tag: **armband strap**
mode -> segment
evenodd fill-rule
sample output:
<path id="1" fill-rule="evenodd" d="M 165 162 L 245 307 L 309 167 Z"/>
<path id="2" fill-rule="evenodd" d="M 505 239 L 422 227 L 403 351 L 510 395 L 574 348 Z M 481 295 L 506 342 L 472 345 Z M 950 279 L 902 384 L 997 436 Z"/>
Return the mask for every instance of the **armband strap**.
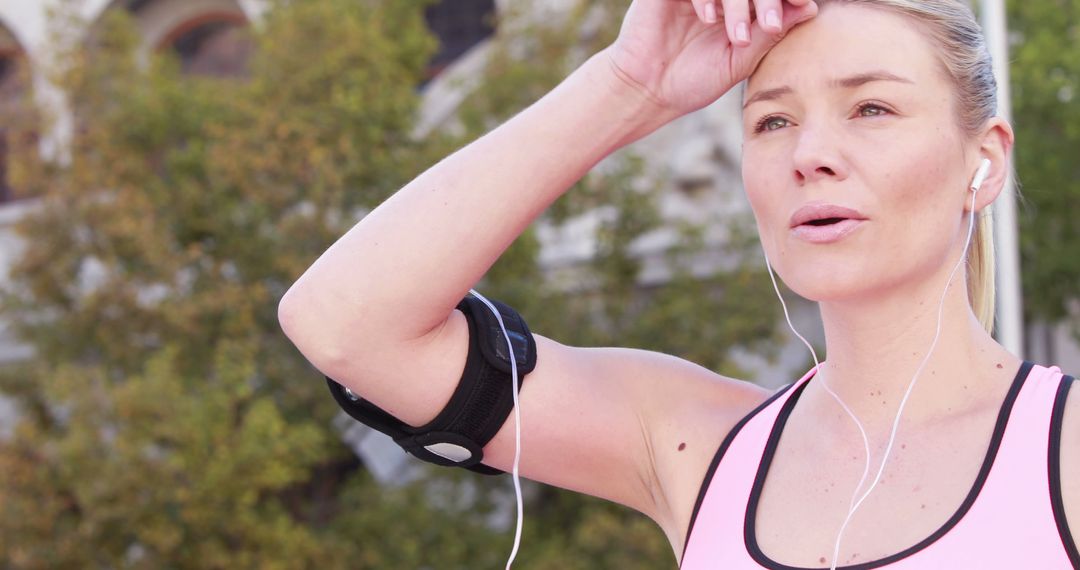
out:
<path id="1" fill-rule="evenodd" d="M 504 472 L 481 464 L 484 447 L 494 436 L 505 422 L 513 407 L 511 364 L 504 335 L 495 316 L 483 302 L 470 294 L 456 306 L 467 318 L 469 334 L 469 350 L 461 380 L 443 410 L 428 424 L 418 427 L 410 426 L 326 376 L 327 383 L 335 400 L 351 417 L 389 436 L 406 451 L 421 459 L 438 465 L 463 467 L 482 474 L 495 475 Z M 536 366 L 536 343 L 525 322 L 517 312 L 503 303 L 492 301 L 501 314 L 513 347 L 517 368 L 519 384 Z"/>

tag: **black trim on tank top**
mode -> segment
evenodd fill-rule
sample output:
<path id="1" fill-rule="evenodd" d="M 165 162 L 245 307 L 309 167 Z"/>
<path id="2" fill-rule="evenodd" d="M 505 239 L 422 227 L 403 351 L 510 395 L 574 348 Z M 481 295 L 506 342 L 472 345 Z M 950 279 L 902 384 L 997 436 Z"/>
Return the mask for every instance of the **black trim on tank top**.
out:
<path id="1" fill-rule="evenodd" d="M 681 567 L 689 542 L 692 530 L 697 516 L 719 463 L 736 435 L 747 422 L 767 407 L 774 401 L 788 391 L 795 384 L 794 382 L 779 389 L 771 396 L 742 418 L 731 430 L 725 438 L 714 456 L 710 465 L 705 475 L 694 506 L 684 542 L 684 546 L 679 565 Z"/>
<path id="2" fill-rule="evenodd" d="M 924 549 L 942 537 L 959 522 L 971 507 L 983 486 L 996 456 L 1014 403 L 1034 364 L 1025 360 L 1021 365 L 1001 406 L 989 446 L 979 473 L 966 498 L 954 514 L 937 530 L 924 540 L 898 553 L 873 561 L 845 566 L 837 566 L 837 570 L 868 570 L 887 565 L 908 557 Z M 744 540 L 747 550 L 753 559 L 764 567 L 773 570 L 828 570 L 829 566 L 810 568 L 785 565 L 768 558 L 761 550 L 757 542 L 755 527 L 757 506 L 764 483 L 784 426 L 802 389 L 810 382 L 807 382 L 786 402 L 778 417 L 768 440 L 751 492 L 744 521 Z"/>
<path id="3" fill-rule="evenodd" d="M 1055 520 L 1063 545 L 1074 568 L 1080 569 L 1080 553 L 1065 516 L 1064 507 L 1061 490 L 1060 455 L 1060 446 L 1062 431 L 1062 427 L 1066 398 L 1074 379 L 1070 376 L 1064 376 L 1059 385 L 1055 399 L 1050 424 L 1050 439 L 1048 457 L 1048 467 L 1051 501 Z"/>

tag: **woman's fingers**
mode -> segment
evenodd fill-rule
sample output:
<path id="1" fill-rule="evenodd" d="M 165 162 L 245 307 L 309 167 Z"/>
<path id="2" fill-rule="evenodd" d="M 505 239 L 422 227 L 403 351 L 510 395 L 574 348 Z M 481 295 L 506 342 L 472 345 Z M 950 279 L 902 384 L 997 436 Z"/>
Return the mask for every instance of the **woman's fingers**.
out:
<path id="1" fill-rule="evenodd" d="M 819 9 L 815 0 L 797 0 L 799 1 L 785 0 L 790 4 L 782 14 L 782 31 L 785 33 L 795 26 L 801 23 L 811 19 L 817 15 Z"/>
<path id="2" fill-rule="evenodd" d="M 782 29 L 782 25 L 783 9 L 781 0 L 755 0 L 755 7 L 757 22 L 761 29 L 771 34 L 779 33 Z"/>
<path id="3" fill-rule="evenodd" d="M 749 58 L 749 65 L 748 69 L 752 70 L 768 51 L 779 41 L 780 34 L 764 34 L 760 28 L 756 28 L 750 47 L 742 51 L 744 57 Z M 782 23 L 781 32 L 786 33 L 799 24 L 813 18 L 818 12 L 818 8 L 815 2 L 809 1 L 803 6 L 787 6 L 782 15 Z"/>
<path id="4" fill-rule="evenodd" d="M 777 33 L 782 30 L 783 14 L 783 0 L 690 0 L 699 19 L 706 24 L 715 24 L 723 17 L 729 38 L 737 45 L 748 45 L 755 18 L 760 27 L 770 33 Z M 793 6 L 805 5 L 813 0 L 789 0 Z"/>
<path id="5" fill-rule="evenodd" d="M 715 0 L 706 0 L 704 8 L 705 20 L 707 24 L 715 24 L 718 20 L 718 11 Z"/>
<path id="6" fill-rule="evenodd" d="M 738 46 L 745 46 L 750 44 L 750 13 L 749 0 L 722 0 L 723 12 L 726 30 L 731 43 Z"/>
<path id="7" fill-rule="evenodd" d="M 719 14 L 716 4 L 716 0 L 690 0 L 698 17 L 704 24 L 713 24 L 717 22 Z"/>
<path id="8" fill-rule="evenodd" d="M 816 8 L 815 0 L 724 0 L 724 16 L 732 43 L 743 47 L 750 44 L 754 30 L 761 30 L 771 35 L 780 34 L 788 28 L 789 21 L 788 13 L 795 12 L 798 18 L 805 15 L 805 10 Z M 754 22 L 751 22 L 750 11 L 754 12 Z"/>

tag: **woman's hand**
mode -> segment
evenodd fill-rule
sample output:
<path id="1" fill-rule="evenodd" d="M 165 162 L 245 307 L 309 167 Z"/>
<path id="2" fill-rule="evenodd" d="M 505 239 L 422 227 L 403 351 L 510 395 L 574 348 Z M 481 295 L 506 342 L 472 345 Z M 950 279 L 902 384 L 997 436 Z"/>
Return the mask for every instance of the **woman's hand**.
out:
<path id="1" fill-rule="evenodd" d="M 613 70 L 619 78 L 640 91 L 658 105 L 679 115 L 699 109 L 711 103 L 749 75 L 768 51 L 794 26 L 811 18 L 818 12 L 814 0 L 634 0 L 625 17 L 618 38 L 607 50 Z"/>

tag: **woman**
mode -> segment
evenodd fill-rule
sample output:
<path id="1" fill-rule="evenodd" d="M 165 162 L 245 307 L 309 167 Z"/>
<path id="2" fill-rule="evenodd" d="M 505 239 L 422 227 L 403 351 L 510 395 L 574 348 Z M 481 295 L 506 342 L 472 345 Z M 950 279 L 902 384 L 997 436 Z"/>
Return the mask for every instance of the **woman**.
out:
<path id="1" fill-rule="evenodd" d="M 432 167 L 367 216 L 321 256 L 284 297 L 279 310 L 284 331 L 319 369 L 406 423 L 421 426 L 441 411 L 460 381 L 469 343 L 468 323 L 455 306 L 518 234 L 601 158 L 684 114 L 702 108 L 745 79 L 743 178 L 766 254 L 791 289 L 820 304 L 829 359 L 775 394 L 669 356 L 636 350 L 572 348 L 536 335 L 536 366 L 520 390 L 522 474 L 532 479 L 616 501 L 647 514 L 663 528 L 684 568 L 898 567 L 903 568 L 1057 568 L 1080 564 L 1069 526 L 1080 526 L 1080 397 L 1067 398 L 1069 382 L 1057 369 L 1023 363 L 988 334 L 993 312 L 988 227 L 980 221 L 970 253 L 965 252 L 972 211 L 983 211 L 1003 189 L 1013 137 L 1009 125 L 994 114 L 994 83 L 980 33 L 962 0 L 724 0 L 633 0 L 615 43 L 590 59 L 550 93 L 510 121 Z M 484 447 L 484 465 L 509 470 L 515 453 L 513 418 Z M 983 161 L 991 165 L 977 193 L 968 190 Z M 950 277 L 966 254 L 969 269 Z"/>

